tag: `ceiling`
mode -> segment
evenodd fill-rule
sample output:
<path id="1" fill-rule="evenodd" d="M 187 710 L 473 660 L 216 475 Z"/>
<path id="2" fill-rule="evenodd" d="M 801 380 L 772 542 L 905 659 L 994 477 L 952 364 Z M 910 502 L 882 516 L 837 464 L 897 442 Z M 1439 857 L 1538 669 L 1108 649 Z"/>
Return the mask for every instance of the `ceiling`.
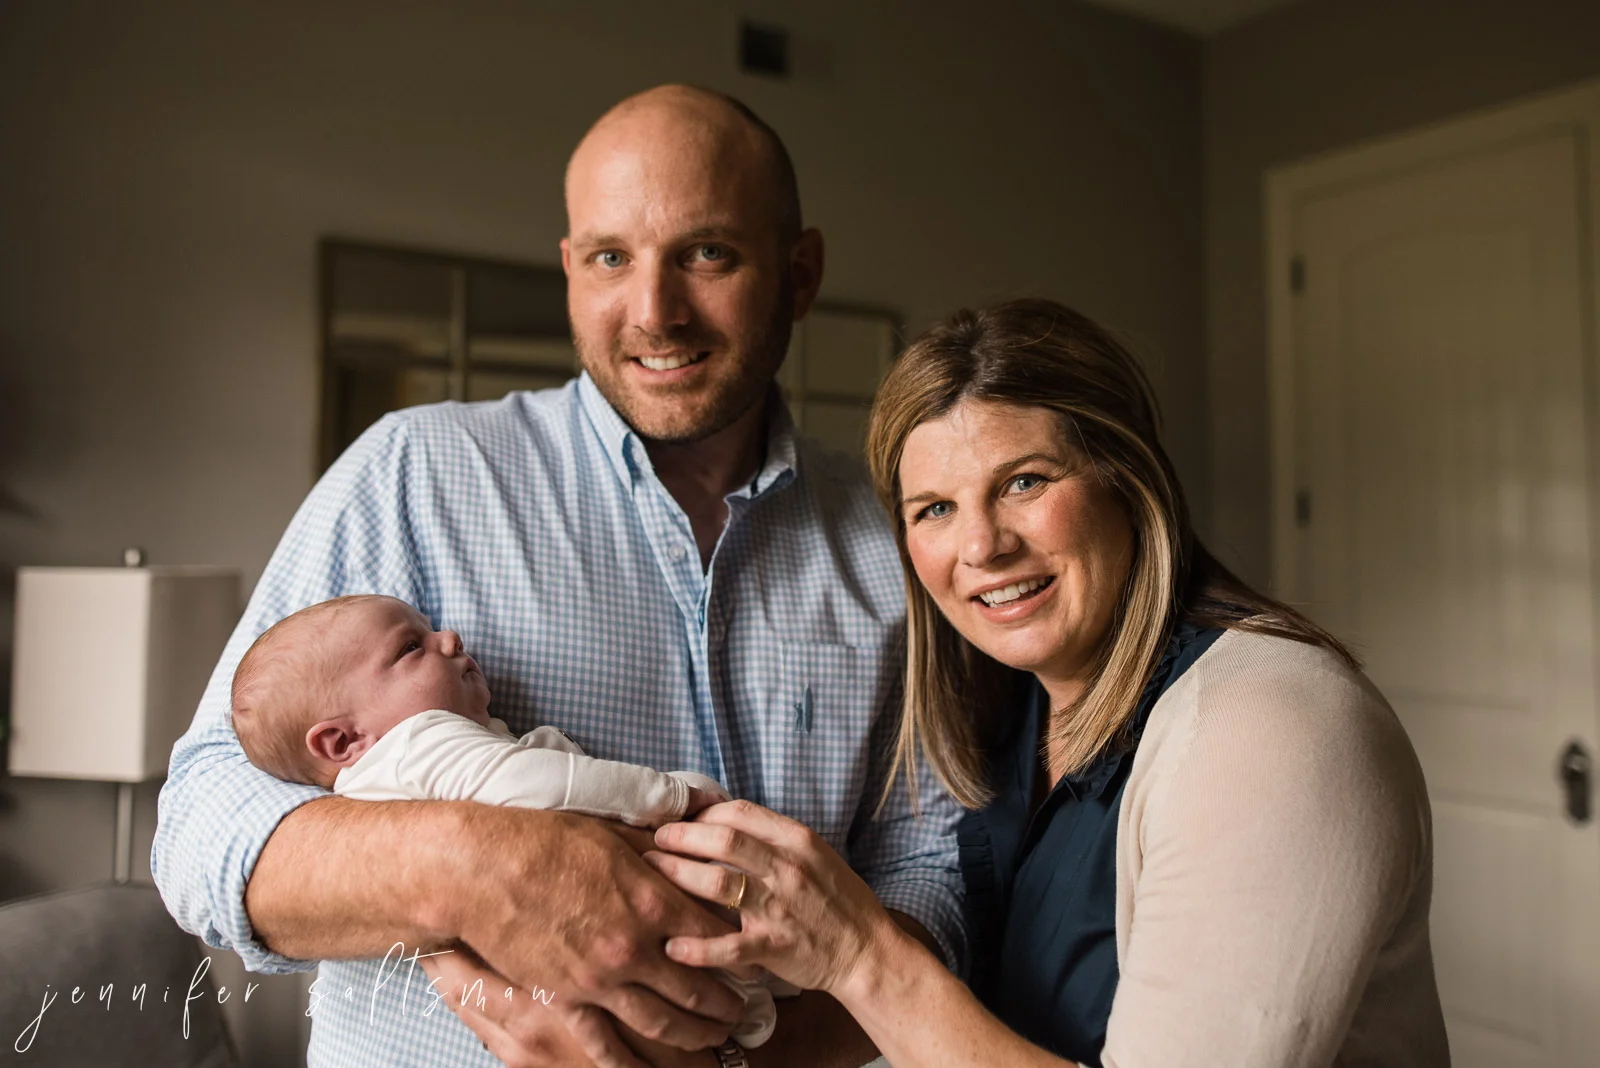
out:
<path id="1" fill-rule="evenodd" d="M 1298 0 L 1087 0 L 1092 4 L 1125 12 L 1147 20 L 1178 29 L 1203 37 L 1209 37 L 1271 9 L 1288 5 Z"/>

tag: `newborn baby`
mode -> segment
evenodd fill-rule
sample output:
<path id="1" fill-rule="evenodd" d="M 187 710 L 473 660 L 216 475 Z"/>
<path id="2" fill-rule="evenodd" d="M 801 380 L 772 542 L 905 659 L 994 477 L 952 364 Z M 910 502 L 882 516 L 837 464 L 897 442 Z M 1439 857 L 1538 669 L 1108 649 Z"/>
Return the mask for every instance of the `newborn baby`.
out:
<path id="1" fill-rule="evenodd" d="M 517 739 L 503 722 L 488 715 L 490 696 L 485 679 L 454 631 L 436 631 L 414 607 L 394 598 L 362 594 L 323 602 L 287 617 L 263 633 L 241 659 L 232 687 L 233 724 L 243 750 L 254 765 L 280 779 L 323 787 L 356 800 L 459 800 L 584 814 L 654 827 L 683 818 L 730 796 L 715 780 L 689 771 L 662 773 L 646 767 L 589 757 L 560 731 L 545 725 Z M 733 1037 L 748 1049 L 767 1041 L 776 1023 L 772 994 L 761 985 L 722 974 L 748 1003 Z"/>

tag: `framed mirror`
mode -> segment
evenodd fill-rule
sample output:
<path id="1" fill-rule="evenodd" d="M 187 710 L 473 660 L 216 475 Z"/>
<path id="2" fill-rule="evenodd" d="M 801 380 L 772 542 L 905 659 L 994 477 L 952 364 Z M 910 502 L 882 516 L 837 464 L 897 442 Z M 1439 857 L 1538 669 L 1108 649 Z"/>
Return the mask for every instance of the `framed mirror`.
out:
<path id="1" fill-rule="evenodd" d="M 319 245 L 320 304 L 319 327 L 322 368 L 321 471 L 381 415 L 398 408 L 447 400 L 493 400 L 515 390 L 558 387 L 580 370 L 567 323 L 565 276 L 556 268 L 329 239 Z"/>
<path id="2" fill-rule="evenodd" d="M 779 380 L 799 429 L 833 447 L 857 455 L 863 455 L 868 414 L 878 386 L 902 346 L 903 330 L 898 316 L 884 308 L 819 300 L 805 319 L 796 324 Z"/>

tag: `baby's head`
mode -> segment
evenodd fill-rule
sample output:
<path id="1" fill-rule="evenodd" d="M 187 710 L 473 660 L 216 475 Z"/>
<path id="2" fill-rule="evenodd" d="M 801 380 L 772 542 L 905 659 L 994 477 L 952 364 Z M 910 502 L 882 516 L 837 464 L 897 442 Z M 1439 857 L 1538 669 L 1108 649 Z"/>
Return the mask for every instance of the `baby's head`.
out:
<path id="1" fill-rule="evenodd" d="M 489 695 L 485 679 L 453 631 L 436 631 L 414 607 L 394 598 L 363 594 L 326 601 L 289 616 L 264 632 L 248 650 L 235 673 L 232 690 L 233 723 L 242 747 L 253 764 L 280 779 L 329 787 L 340 769 L 351 765 L 397 723 L 429 709 L 445 709 L 487 726 Z"/>

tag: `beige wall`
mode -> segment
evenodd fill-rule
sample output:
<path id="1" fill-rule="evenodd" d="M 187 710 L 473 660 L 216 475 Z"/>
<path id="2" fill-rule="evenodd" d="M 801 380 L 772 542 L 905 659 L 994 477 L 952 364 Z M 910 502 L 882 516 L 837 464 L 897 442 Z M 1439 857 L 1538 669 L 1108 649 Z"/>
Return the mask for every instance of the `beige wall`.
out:
<path id="1" fill-rule="evenodd" d="M 826 296 L 893 306 L 917 329 L 959 304 L 1030 292 L 1062 299 L 1131 333 L 1151 360 L 1168 409 L 1171 448 L 1203 509 L 1206 477 L 1200 291 L 1200 45 L 1116 15 L 1052 2 L 947 3 L 768 2 L 391 4 L 377 1 L 237 3 L 6 0 L 0 14 L 0 576 L 22 563 L 114 563 L 124 545 L 143 545 L 153 561 L 236 564 L 252 583 L 313 476 L 317 384 L 314 345 L 314 241 L 327 233 L 556 263 L 563 161 L 589 122 L 621 95 L 666 80 L 694 80 L 740 94 L 785 135 L 798 165 L 807 216 L 830 237 Z M 0 895 L 84 883 L 109 870 L 110 787 L 0 780 Z M 783 84 L 739 75 L 732 54 L 738 13 L 768 16 L 794 31 L 797 75 Z M 0 619 L 10 620 L 9 591 L 0 586 Z M 0 623 L 0 665 L 7 661 L 7 623 Z"/>
<path id="2" fill-rule="evenodd" d="M 1204 55 L 1206 295 L 1211 451 L 1209 535 L 1217 552 L 1252 580 L 1264 582 L 1269 570 L 1269 501 L 1262 175 L 1266 167 L 1343 147 L 1600 74 L 1600 4 L 1577 0 L 1315 0 L 1274 13 L 1209 42 Z"/>

